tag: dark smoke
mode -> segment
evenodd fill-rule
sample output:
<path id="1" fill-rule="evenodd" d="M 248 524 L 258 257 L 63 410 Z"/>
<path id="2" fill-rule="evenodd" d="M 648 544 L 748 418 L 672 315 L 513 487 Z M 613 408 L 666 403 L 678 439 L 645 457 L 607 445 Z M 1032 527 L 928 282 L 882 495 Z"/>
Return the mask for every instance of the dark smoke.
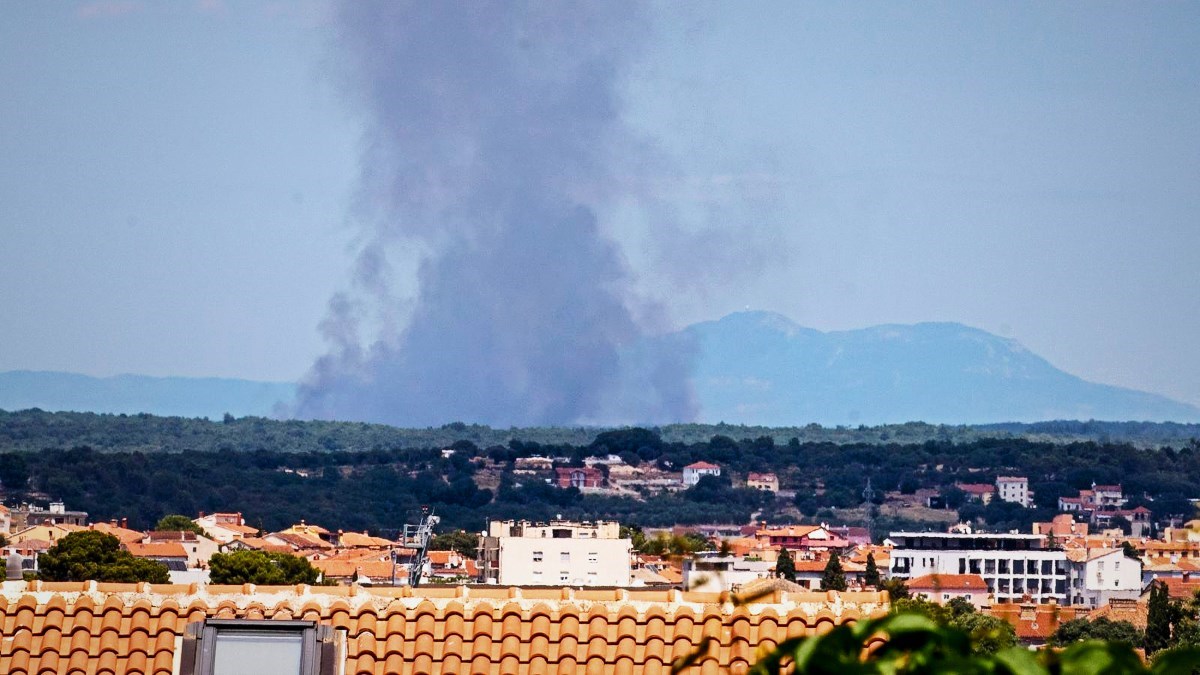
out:
<path id="1" fill-rule="evenodd" d="M 378 421 L 403 425 L 429 425 L 458 420 L 504 425 L 629 421 L 687 421 L 695 414 L 687 379 L 688 346 L 648 338 L 631 310 L 630 275 L 618 246 L 602 232 L 598 207 L 618 193 L 621 167 L 637 167 L 641 150 L 621 121 L 617 85 L 646 33 L 639 6 L 617 2 L 470 2 L 344 2 L 337 22 L 348 87 L 367 110 L 368 131 L 361 190 L 361 216 L 366 228 L 352 291 L 334 298 L 321 329 L 333 348 L 313 366 L 292 412 L 295 416 Z M 421 251 L 417 295 L 407 303 L 393 296 L 389 253 Z"/>

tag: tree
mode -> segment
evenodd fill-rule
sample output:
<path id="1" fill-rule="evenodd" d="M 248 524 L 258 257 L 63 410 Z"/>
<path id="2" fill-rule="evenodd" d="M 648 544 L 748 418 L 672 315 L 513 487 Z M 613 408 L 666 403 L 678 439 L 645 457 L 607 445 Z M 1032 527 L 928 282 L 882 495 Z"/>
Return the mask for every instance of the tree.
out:
<path id="1" fill-rule="evenodd" d="M 1137 560 L 1141 560 L 1140 555 L 1134 546 L 1128 541 L 1122 541 L 1122 547 L 1125 557 Z"/>
<path id="2" fill-rule="evenodd" d="M 1112 621 L 1104 616 L 1091 622 L 1086 619 L 1077 619 L 1061 624 L 1048 641 L 1051 646 L 1062 647 L 1078 642 L 1092 640 L 1102 640 L 1108 642 L 1117 642 L 1131 645 L 1138 645 L 1143 643 L 1143 633 L 1127 621 Z"/>
<path id="3" fill-rule="evenodd" d="M 775 569 L 775 576 L 793 582 L 796 580 L 796 571 L 793 559 L 787 548 L 781 548 Z"/>
<path id="4" fill-rule="evenodd" d="M 432 538 L 429 545 L 429 550 L 453 550 L 468 558 L 474 559 L 478 552 L 478 535 L 472 532 L 458 530 L 437 535 Z"/>
<path id="5" fill-rule="evenodd" d="M 832 551 L 823 573 L 821 585 L 822 590 L 828 590 L 845 591 L 847 588 L 847 583 L 838 553 L 834 551 Z"/>
<path id="6" fill-rule="evenodd" d="M 874 588 L 879 589 L 881 584 L 881 576 L 872 552 L 869 552 L 866 560 L 866 564 L 862 578 L 863 583 Z"/>
<path id="7" fill-rule="evenodd" d="M 162 517 L 155 526 L 155 530 L 161 531 L 191 532 L 201 535 L 206 535 L 205 531 L 200 526 L 184 515 L 176 514 L 171 514 Z"/>
<path id="8" fill-rule="evenodd" d="M 1164 675 L 1190 672 L 1200 665 L 1200 649 L 1178 648 L 1147 666 L 1130 645 L 1118 642 L 1088 641 L 1059 650 L 1042 650 L 1036 654 L 1020 646 L 1010 645 L 992 653 L 981 651 L 966 632 L 958 628 L 940 625 L 930 618 L 919 613 L 901 613 L 839 625 L 823 635 L 788 638 L 760 658 L 750 670 L 751 675 L 771 675 L 785 671 L 803 675 L 830 675 L 853 672 L 860 675 L 993 674 L 1049 675 L 1053 673 L 1073 673 L 1079 675 L 1097 675 L 1111 673 Z M 672 672 L 685 672 L 703 658 L 711 645 L 706 641 L 702 647 L 675 661 Z"/>
<path id="9" fill-rule="evenodd" d="M 888 592 L 890 602 L 895 603 L 900 600 L 910 599 L 911 594 L 904 580 L 900 578 L 890 578 L 882 582 L 880 590 Z"/>
<path id="10" fill-rule="evenodd" d="M 1143 645 L 1147 655 L 1152 654 L 1169 646 L 1171 642 L 1171 626 L 1173 613 L 1166 585 L 1159 581 L 1153 581 L 1151 585 L 1148 603 L 1148 613 Z"/>
<path id="11" fill-rule="evenodd" d="M 209 563 L 211 584 L 236 584 L 251 583 L 261 585 L 275 585 L 314 584 L 318 582 L 319 572 L 305 558 L 285 553 L 254 551 L 237 551 L 229 553 L 215 553 Z"/>
<path id="12" fill-rule="evenodd" d="M 135 557 L 127 551 L 120 550 L 120 542 L 115 536 L 102 532 L 89 530 L 73 532 L 65 536 L 39 557 L 39 578 L 49 581 L 79 581 L 92 580 L 104 582 L 121 582 L 128 583 L 144 581 L 152 583 L 169 583 L 168 567 L 159 562 Z"/>

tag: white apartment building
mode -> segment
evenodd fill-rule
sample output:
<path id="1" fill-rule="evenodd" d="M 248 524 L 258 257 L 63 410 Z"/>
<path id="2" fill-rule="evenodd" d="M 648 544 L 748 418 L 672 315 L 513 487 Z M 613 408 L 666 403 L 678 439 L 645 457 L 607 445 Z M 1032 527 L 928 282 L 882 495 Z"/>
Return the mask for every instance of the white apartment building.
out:
<path id="1" fill-rule="evenodd" d="M 632 539 L 620 537 L 619 524 L 615 522 L 590 522 L 553 521 L 546 523 L 507 520 L 490 522 L 480 541 L 479 564 L 481 582 L 511 586 L 631 586 Z"/>
<path id="2" fill-rule="evenodd" d="M 996 480 L 997 492 L 997 496 L 1002 500 L 1008 502 L 1017 503 L 1024 507 L 1028 508 L 1031 504 L 1031 499 L 1028 487 L 1028 479 L 1024 477 L 998 476 Z"/>
<path id="3" fill-rule="evenodd" d="M 1026 594 L 1039 603 L 1054 600 L 1062 604 L 1067 603 L 1070 578 L 1069 561 L 1064 550 L 1045 550 L 1045 537 L 1041 535 L 1011 534 L 970 534 L 895 532 L 888 536 L 894 546 L 891 555 L 890 576 L 898 578 L 909 579 L 932 574 L 945 575 L 969 574 L 980 575 L 987 585 L 990 594 L 998 601 L 1020 601 Z"/>
<path id="4" fill-rule="evenodd" d="M 1066 552 L 1071 562 L 1070 600 L 1073 605 L 1082 605 L 1095 608 L 1108 604 L 1113 599 L 1137 600 L 1143 591 L 1142 560 L 1127 557 L 1122 549 L 1093 549 Z"/>

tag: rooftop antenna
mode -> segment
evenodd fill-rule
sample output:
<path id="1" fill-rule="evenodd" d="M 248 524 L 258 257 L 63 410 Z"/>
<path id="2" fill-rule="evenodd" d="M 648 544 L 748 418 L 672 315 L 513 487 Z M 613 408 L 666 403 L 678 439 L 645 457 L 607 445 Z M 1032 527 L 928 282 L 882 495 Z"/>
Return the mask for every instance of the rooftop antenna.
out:
<path id="1" fill-rule="evenodd" d="M 428 563 L 427 550 L 435 526 L 440 522 L 440 518 L 434 514 L 429 506 L 422 506 L 420 521 L 416 524 L 405 524 L 403 530 L 402 545 L 414 551 L 407 565 L 408 571 L 408 582 L 411 587 L 415 588 L 419 586 L 425 567 Z M 393 568 L 393 577 L 392 582 L 395 586 L 395 572 L 397 561 L 397 552 L 393 550 L 392 556 Z"/>

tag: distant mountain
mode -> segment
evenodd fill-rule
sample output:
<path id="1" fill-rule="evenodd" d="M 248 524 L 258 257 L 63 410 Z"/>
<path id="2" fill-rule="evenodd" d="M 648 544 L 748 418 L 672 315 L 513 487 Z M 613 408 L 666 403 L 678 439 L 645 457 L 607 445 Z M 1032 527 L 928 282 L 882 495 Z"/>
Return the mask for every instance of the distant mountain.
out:
<path id="1" fill-rule="evenodd" d="M 913 325 L 884 325 L 852 331 L 822 332 L 800 326 L 781 315 L 768 312 L 739 312 L 715 321 L 695 324 L 682 332 L 697 348 L 693 379 L 701 410 L 700 420 L 775 426 L 815 422 L 823 424 L 881 424 L 914 420 L 950 424 L 1079 419 L 1200 422 L 1200 408 L 1153 394 L 1088 382 L 1058 369 L 1017 342 L 957 323 L 924 323 Z"/>
<path id="2" fill-rule="evenodd" d="M 817 423 L 824 425 L 870 425 L 919 421 L 944 424 L 975 424 L 1079 420 L 1200 422 L 1200 408 L 1153 394 L 1088 382 L 1059 370 L 1015 341 L 956 323 L 924 323 L 913 325 L 885 325 L 851 331 L 823 332 L 799 326 L 783 315 L 767 312 L 737 312 L 716 321 L 699 323 L 661 339 L 660 349 L 689 345 L 694 351 L 692 378 L 700 410 L 698 421 L 779 427 Z M 218 418 L 227 412 L 237 417 L 271 415 L 277 403 L 294 399 L 295 384 L 226 379 L 158 378 L 133 375 L 99 378 L 66 373 L 15 371 L 0 374 L 0 410 L 39 408 L 49 411 L 76 411 Z"/>
<path id="3" fill-rule="evenodd" d="M 165 416 L 220 418 L 227 412 L 236 416 L 268 416 L 278 402 L 293 399 L 295 384 L 214 378 L 152 377 L 137 375 L 121 375 L 103 378 L 61 372 L 11 371 L 0 373 L 0 410 L 15 410 L 38 408 L 49 411 L 69 411 L 134 414 L 144 412 Z"/>

